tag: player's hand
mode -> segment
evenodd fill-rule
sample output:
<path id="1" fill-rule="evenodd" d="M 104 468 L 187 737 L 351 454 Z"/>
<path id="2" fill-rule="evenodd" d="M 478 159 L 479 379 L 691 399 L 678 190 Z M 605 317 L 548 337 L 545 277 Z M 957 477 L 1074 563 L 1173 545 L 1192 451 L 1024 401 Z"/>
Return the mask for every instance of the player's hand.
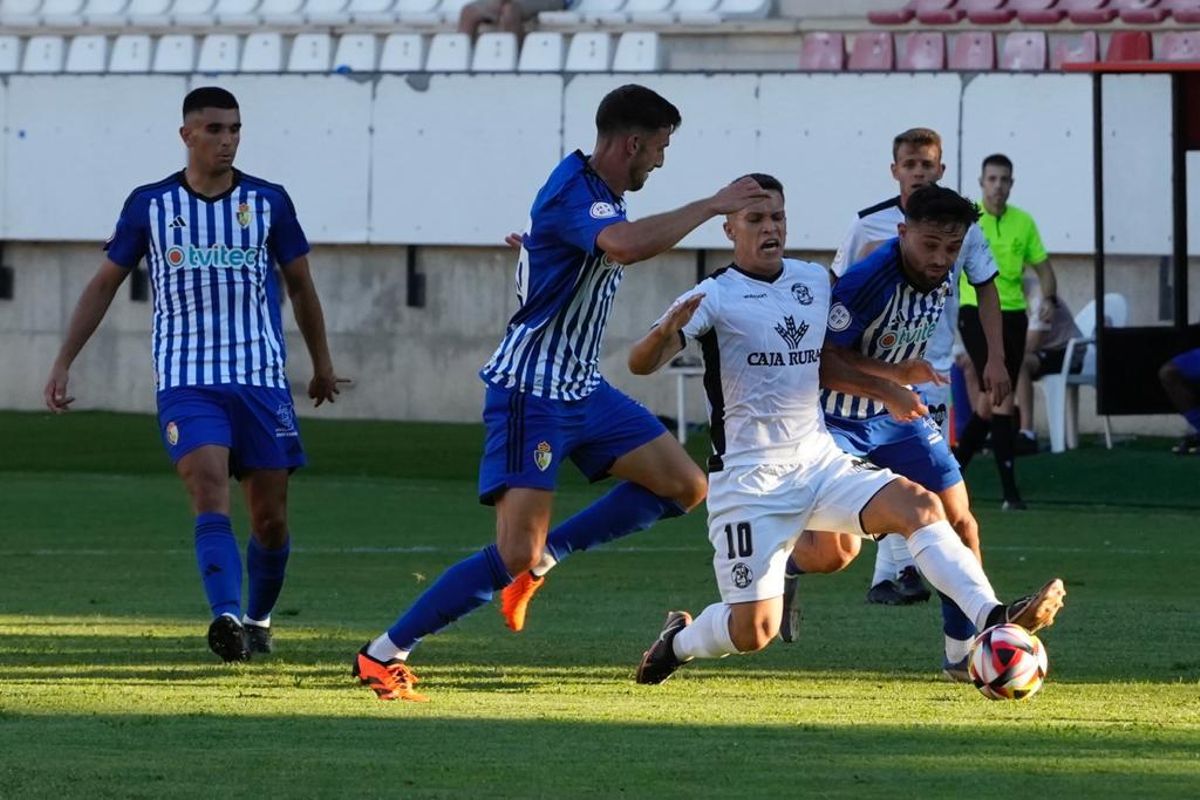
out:
<path id="1" fill-rule="evenodd" d="M 1044 299 L 1039 303 L 1038 310 L 1038 317 L 1040 321 L 1047 324 L 1051 322 L 1054 314 L 1054 302 Z"/>
<path id="2" fill-rule="evenodd" d="M 891 417 L 898 422 L 911 422 L 925 416 L 930 413 L 918 394 L 902 386 L 895 385 L 883 402 Z"/>
<path id="3" fill-rule="evenodd" d="M 55 365 L 51 371 L 44 389 L 44 400 L 48 408 L 53 412 L 58 414 L 65 413 L 75 399 L 67 394 L 68 378 L 68 369 Z"/>
<path id="4" fill-rule="evenodd" d="M 325 400 L 334 404 L 336 395 L 340 394 L 339 386 L 352 384 L 352 380 L 347 378 L 339 378 L 332 372 L 316 374 L 310 382 L 308 389 L 308 396 L 314 400 L 314 407 L 319 407 Z"/>
<path id="5" fill-rule="evenodd" d="M 695 314 L 705 296 L 705 293 L 697 293 L 678 303 L 670 309 L 658 327 L 666 335 L 673 336 L 683 329 Z"/>
<path id="6" fill-rule="evenodd" d="M 1012 393 L 1012 385 L 1006 368 L 1002 360 L 999 361 L 993 358 L 989 358 L 981 379 L 983 389 L 990 394 L 993 406 L 998 406 Z"/>
<path id="7" fill-rule="evenodd" d="M 507 235 L 504 240 L 505 244 L 515 250 L 520 250 L 523 246 L 523 234 L 513 232 Z"/>
<path id="8" fill-rule="evenodd" d="M 935 385 L 945 385 L 949 384 L 949 378 L 945 375 L 936 371 L 928 361 L 918 358 L 901 361 L 896 366 L 898 382 L 906 384 L 915 384 L 931 383 Z"/>
<path id="9" fill-rule="evenodd" d="M 747 176 L 739 179 L 719 190 L 711 199 L 711 206 L 714 214 L 723 215 L 737 212 L 753 204 L 769 197 L 768 192 L 761 187 L 753 178 Z"/>

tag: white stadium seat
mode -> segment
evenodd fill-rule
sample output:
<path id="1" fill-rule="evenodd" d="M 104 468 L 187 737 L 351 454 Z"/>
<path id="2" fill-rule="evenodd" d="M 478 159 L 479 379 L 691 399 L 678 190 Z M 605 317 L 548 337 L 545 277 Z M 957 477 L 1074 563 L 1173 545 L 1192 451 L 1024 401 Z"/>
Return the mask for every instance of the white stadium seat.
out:
<path id="1" fill-rule="evenodd" d="M 21 42 L 19 37 L 14 35 L 0 35 L 0 74 L 8 74 L 15 73 L 18 69 L 20 63 L 19 60 Z"/>
<path id="2" fill-rule="evenodd" d="M 159 37 L 155 50 L 151 70 L 156 73 L 191 73 L 196 67 L 196 50 L 195 37 L 191 35 L 172 34 Z"/>
<path id="3" fill-rule="evenodd" d="M 586 19 L 595 22 L 598 16 L 616 14 L 627 0 L 580 0 L 573 8 L 567 10 L 542 12 L 538 14 L 538 19 L 541 24 L 573 26 L 579 24 Z"/>
<path id="4" fill-rule="evenodd" d="M 0 4 L 0 25 L 7 27 L 16 27 L 29 28 L 36 27 L 41 24 L 40 11 L 42 0 L 3 0 Z"/>
<path id="5" fill-rule="evenodd" d="M 163 26 L 169 23 L 169 11 L 173 0 L 131 0 L 124 12 L 131 25 L 147 27 Z"/>
<path id="6" fill-rule="evenodd" d="M 202 73 L 231 73 L 238 71 L 240 40 L 238 36 L 231 34 L 208 34 L 202 41 L 195 71 Z"/>
<path id="7" fill-rule="evenodd" d="M 716 11 L 719 0 L 675 0 L 671 10 L 678 16 L 679 23 L 692 24 L 719 24 L 721 17 Z"/>
<path id="8" fill-rule="evenodd" d="M 23 56 L 21 72 L 26 73 L 57 73 L 62 71 L 64 62 L 65 44 L 63 37 L 48 35 L 34 35 L 27 40 Z"/>
<path id="9" fill-rule="evenodd" d="M 213 27 L 216 23 L 215 4 L 214 0 L 176 0 L 171 10 L 172 21 L 179 26 L 204 27 Z"/>
<path id="10" fill-rule="evenodd" d="M 94 26 L 120 26 L 125 24 L 126 20 L 124 12 L 128 5 L 128 0 L 86 0 L 83 9 L 84 24 Z"/>
<path id="11" fill-rule="evenodd" d="M 526 35 L 523 41 L 517 68 L 519 72 L 559 72 L 563 69 L 565 48 L 563 34 L 555 32 L 531 32 Z"/>
<path id="12" fill-rule="evenodd" d="M 355 24 L 390 24 L 396 22 L 397 14 L 395 10 L 396 0 L 350 0 L 347 11 Z"/>
<path id="13" fill-rule="evenodd" d="M 293 41 L 287 65 L 287 72 L 329 72 L 332 54 L 332 43 L 330 34 L 298 34 Z"/>
<path id="14" fill-rule="evenodd" d="M 278 33 L 254 33 L 247 36 L 243 46 L 240 71 L 244 73 L 272 73 L 281 72 L 283 67 L 283 48 L 282 35 Z"/>
<path id="15" fill-rule="evenodd" d="M 41 8 L 42 23 L 46 26 L 55 27 L 80 27 L 83 23 L 83 12 L 84 0 L 45 0 Z"/>
<path id="16" fill-rule="evenodd" d="M 612 57 L 610 36 L 606 33 L 590 33 L 575 33 L 569 45 L 564 68 L 566 72 L 606 72 L 610 69 Z"/>
<path id="17" fill-rule="evenodd" d="M 405 73 L 422 71 L 425 53 L 425 38 L 419 34 L 407 34 L 395 33 L 387 36 L 383 46 L 379 66 L 379 72 Z"/>
<path id="18" fill-rule="evenodd" d="M 770 12 L 773 0 L 721 0 L 715 11 L 723 18 L 765 18 Z"/>
<path id="19" fill-rule="evenodd" d="M 298 26 L 303 24 L 304 20 L 302 9 L 304 0 L 263 0 L 257 12 L 264 22 L 276 25 L 291 25 Z"/>
<path id="20" fill-rule="evenodd" d="M 338 41 L 333 63 L 334 71 L 372 72 L 376 70 L 377 64 L 377 47 L 376 36 L 372 34 L 347 34 L 341 36 Z"/>
<path id="21" fill-rule="evenodd" d="M 440 33 L 433 36 L 430 46 L 426 66 L 426 71 L 433 72 L 461 72 L 467 70 L 470 62 L 471 50 L 471 43 L 470 38 L 467 34 L 455 33 Z"/>
<path id="22" fill-rule="evenodd" d="M 441 0 L 397 0 L 395 7 L 398 19 L 402 22 L 409 25 L 427 25 L 432 26 L 440 24 L 441 18 L 436 9 Z"/>
<path id="23" fill-rule="evenodd" d="M 441 18 L 441 22 L 447 23 L 456 24 L 459 18 L 462 9 L 473 0 L 441 0 L 437 10 Z"/>
<path id="24" fill-rule="evenodd" d="M 107 37 L 95 34 L 76 36 L 69 42 L 65 66 L 65 71 L 69 73 L 84 74 L 104 73 L 107 67 L 107 56 L 108 50 Z"/>
<path id="25" fill-rule="evenodd" d="M 346 10 L 347 0 L 307 0 L 304 7 L 304 17 L 310 25 L 344 25 L 351 21 L 350 15 Z"/>
<path id="26" fill-rule="evenodd" d="M 614 72 L 658 72 L 662 65 L 658 34 L 653 32 L 626 32 L 621 35 L 617 45 L 612 67 Z"/>
<path id="27" fill-rule="evenodd" d="M 517 42 L 515 34 L 507 32 L 488 32 L 480 35 L 475 44 L 471 69 L 475 72 L 511 72 L 516 69 L 517 55 Z"/>
<path id="28" fill-rule="evenodd" d="M 217 0 L 212 11 L 219 25 L 256 25 L 259 21 L 259 17 L 255 12 L 259 8 L 260 0 Z"/>
<path id="29" fill-rule="evenodd" d="M 114 42 L 108 71 L 114 73 L 144 73 L 149 72 L 153 45 L 150 36 L 142 34 L 125 34 L 117 37 Z"/>

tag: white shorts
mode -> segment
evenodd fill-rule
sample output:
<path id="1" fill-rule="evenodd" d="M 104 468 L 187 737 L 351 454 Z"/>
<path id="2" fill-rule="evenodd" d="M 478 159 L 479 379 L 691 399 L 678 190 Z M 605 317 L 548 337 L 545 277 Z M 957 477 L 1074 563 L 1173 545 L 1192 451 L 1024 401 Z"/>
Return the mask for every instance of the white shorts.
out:
<path id="1" fill-rule="evenodd" d="M 951 387 L 947 384 L 926 383 L 917 385 L 916 389 L 923 397 L 931 418 L 938 424 L 942 435 L 948 443 L 951 439 L 950 434 L 950 419 Z"/>
<path id="2" fill-rule="evenodd" d="M 708 512 L 709 536 L 714 548 L 713 564 L 721 597 L 728 604 L 768 599 L 783 594 L 786 561 L 797 538 L 806 529 L 845 532 L 865 537 L 859 513 L 883 487 L 897 477 L 894 473 L 842 452 L 832 445 L 817 461 L 804 464 L 728 467 L 709 476 Z"/>

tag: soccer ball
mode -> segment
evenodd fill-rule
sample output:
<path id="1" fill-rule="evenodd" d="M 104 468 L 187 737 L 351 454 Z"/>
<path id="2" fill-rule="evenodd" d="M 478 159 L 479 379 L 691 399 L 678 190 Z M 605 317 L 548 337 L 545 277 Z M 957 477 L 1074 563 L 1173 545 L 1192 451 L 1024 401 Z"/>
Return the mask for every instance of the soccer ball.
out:
<path id="1" fill-rule="evenodd" d="M 1001 624 L 983 631 L 974 641 L 968 658 L 968 669 L 971 680 L 981 693 L 992 700 L 1020 700 L 1030 697 L 1040 689 L 1048 670 L 1048 661 L 1045 649 L 1037 636 L 1014 624 Z"/>

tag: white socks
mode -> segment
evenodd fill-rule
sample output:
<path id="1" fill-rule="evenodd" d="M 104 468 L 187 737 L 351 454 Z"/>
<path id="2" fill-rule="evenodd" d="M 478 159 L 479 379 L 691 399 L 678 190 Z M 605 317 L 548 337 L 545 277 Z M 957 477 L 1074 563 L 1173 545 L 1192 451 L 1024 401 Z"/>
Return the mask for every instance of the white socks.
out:
<path id="1" fill-rule="evenodd" d="M 907 545 L 920 571 L 929 583 L 952 599 L 981 632 L 986 627 L 987 615 L 995 607 L 1000 604 L 980 564 L 970 549 L 963 544 L 949 523 L 943 520 L 918 529 L 907 540 Z"/>
<path id="2" fill-rule="evenodd" d="M 693 658 L 721 658 L 739 652 L 732 641 L 729 629 L 732 608 L 723 603 L 716 603 L 707 607 L 686 627 L 673 638 L 673 649 L 676 657 L 683 661 Z"/>
<path id="3" fill-rule="evenodd" d="M 410 651 L 401 649 L 396 646 L 385 632 L 370 643 L 367 650 L 367 654 L 373 658 L 384 663 L 388 662 L 395 659 L 406 660 Z"/>
<path id="4" fill-rule="evenodd" d="M 264 620 L 255 620 L 243 614 L 242 623 L 244 626 L 248 625 L 263 628 L 270 628 L 271 623 L 269 614 Z"/>
<path id="5" fill-rule="evenodd" d="M 548 572 L 557 564 L 557 560 L 552 556 L 547 548 L 543 548 L 543 554 L 539 563 L 533 566 L 530 571 L 534 576 L 539 578 L 544 576 Z"/>
<path id="6" fill-rule="evenodd" d="M 872 587 L 886 580 L 895 580 L 903 568 L 915 565 L 906 543 L 904 537 L 898 534 L 890 534 L 885 536 L 877 542 L 877 553 L 874 574 L 871 581 Z"/>
<path id="7" fill-rule="evenodd" d="M 969 653 L 969 652 L 974 639 L 960 640 L 944 635 L 945 649 L 945 656 L 948 663 L 955 664 L 963 660 Z"/>

